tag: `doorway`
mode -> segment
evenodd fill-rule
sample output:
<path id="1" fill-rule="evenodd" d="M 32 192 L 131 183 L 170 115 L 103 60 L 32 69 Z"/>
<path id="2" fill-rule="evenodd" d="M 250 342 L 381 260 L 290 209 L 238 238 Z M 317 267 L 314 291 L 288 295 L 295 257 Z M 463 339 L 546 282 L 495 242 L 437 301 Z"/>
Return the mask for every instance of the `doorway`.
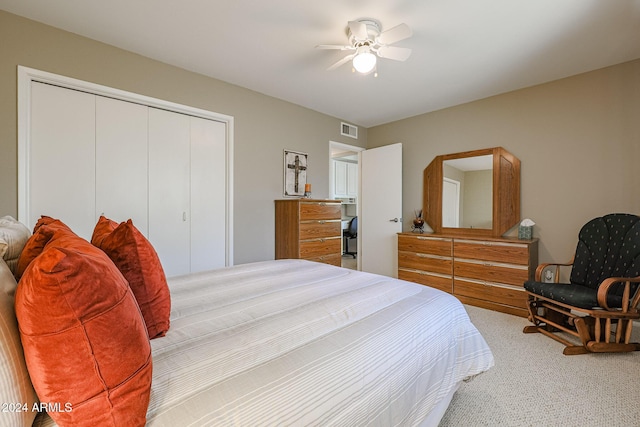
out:
<path id="1" fill-rule="evenodd" d="M 349 236 L 348 230 L 353 218 L 357 218 L 359 207 L 358 195 L 360 183 L 359 162 L 358 153 L 365 150 L 366 148 L 330 141 L 329 146 L 330 151 L 329 180 L 329 194 L 331 199 L 342 200 L 342 214 L 343 246 L 342 267 L 357 270 L 357 238 Z"/>

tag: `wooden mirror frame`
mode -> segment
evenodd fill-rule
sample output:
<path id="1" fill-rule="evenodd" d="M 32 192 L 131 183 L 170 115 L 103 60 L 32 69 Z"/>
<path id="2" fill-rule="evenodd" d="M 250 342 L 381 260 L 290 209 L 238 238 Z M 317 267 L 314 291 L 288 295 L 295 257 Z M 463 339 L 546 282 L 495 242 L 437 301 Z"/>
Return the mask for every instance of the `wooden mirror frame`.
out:
<path id="1" fill-rule="evenodd" d="M 437 156 L 424 170 L 423 181 L 423 214 L 426 222 L 436 234 L 452 235 L 485 236 L 497 237 L 501 236 L 520 221 L 520 160 L 502 147 L 491 148 Z M 451 228 L 442 226 L 443 161 L 449 160 L 479 156 L 493 155 L 493 178 L 492 229 L 466 228 Z"/>

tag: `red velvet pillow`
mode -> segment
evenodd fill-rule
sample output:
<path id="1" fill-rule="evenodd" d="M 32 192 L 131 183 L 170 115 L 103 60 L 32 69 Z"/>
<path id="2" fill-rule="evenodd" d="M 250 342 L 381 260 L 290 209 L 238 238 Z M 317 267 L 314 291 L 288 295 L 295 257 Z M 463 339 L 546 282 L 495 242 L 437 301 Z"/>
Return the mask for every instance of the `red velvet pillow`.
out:
<path id="1" fill-rule="evenodd" d="M 53 226 L 65 228 L 70 230 L 70 228 L 60 220 L 55 218 L 49 217 L 51 216 L 42 215 L 38 220 L 35 225 L 33 231 L 33 233 L 37 232 L 37 230 L 41 227 L 45 225 L 53 225 Z"/>
<path id="2" fill-rule="evenodd" d="M 158 256 L 152 245 L 133 224 L 131 220 L 119 224 L 111 233 L 105 235 L 104 230 L 107 228 L 104 221 L 98 223 L 94 232 L 95 242 L 92 237 L 92 243 L 100 242 L 97 246 L 106 253 L 127 280 L 135 296 L 145 321 L 150 339 L 164 336 L 170 327 L 170 318 L 171 304 L 170 293 L 165 274 Z"/>
<path id="3" fill-rule="evenodd" d="M 51 237 L 51 233 L 42 233 L 40 230 L 45 226 L 51 229 L 60 229 L 68 231 L 72 233 L 71 229 L 61 221 L 47 216 L 41 216 L 34 227 L 33 234 L 26 243 L 19 257 L 15 272 L 16 278 L 18 281 L 30 263 L 41 253 Z"/>
<path id="4" fill-rule="evenodd" d="M 95 247 L 100 247 L 103 239 L 116 229 L 118 225 L 118 223 L 105 217 L 101 215 L 95 227 L 92 235 L 91 242 Z"/>
<path id="5" fill-rule="evenodd" d="M 146 421 L 152 374 L 151 351 L 144 322 L 134 297 L 125 279 L 104 253 L 86 241 L 66 231 L 42 227 L 41 231 L 51 236 L 44 250 L 27 268 L 17 288 L 15 306 L 26 362 L 33 385 L 41 401 L 50 404 L 59 404 L 59 411 L 50 411 L 50 416 L 60 425 L 89 426 L 143 426 Z"/>

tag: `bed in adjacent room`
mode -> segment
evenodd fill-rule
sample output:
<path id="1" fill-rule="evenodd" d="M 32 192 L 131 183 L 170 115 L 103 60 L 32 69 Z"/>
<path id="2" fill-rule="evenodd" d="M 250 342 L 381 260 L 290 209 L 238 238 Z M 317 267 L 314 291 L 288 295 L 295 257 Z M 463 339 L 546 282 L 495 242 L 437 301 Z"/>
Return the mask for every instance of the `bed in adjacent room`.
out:
<path id="1" fill-rule="evenodd" d="M 493 356 L 484 339 L 470 321 L 462 304 L 453 296 L 432 288 L 386 277 L 303 260 L 277 260 L 241 265 L 167 279 L 171 297 L 171 325 L 166 335 L 150 340 L 153 368 L 151 389 L 146 417 L 148 426 L 267 425 L 437 425 L 459 384 L 493 367 Z M 33 425 L 55 425 L 47 415 L 40 414 Z M 13 278 L 4 273 L 3 282 Z"/>

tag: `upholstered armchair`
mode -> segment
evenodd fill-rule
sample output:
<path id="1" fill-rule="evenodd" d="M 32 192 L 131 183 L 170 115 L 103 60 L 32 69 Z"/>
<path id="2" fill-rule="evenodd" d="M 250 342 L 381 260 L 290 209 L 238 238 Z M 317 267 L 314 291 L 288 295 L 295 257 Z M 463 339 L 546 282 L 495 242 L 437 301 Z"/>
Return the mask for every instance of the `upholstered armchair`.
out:
<path id="1" fill-rule="evenodd" d="M 537 267 L 534 281 L 528 281 L 523 285 L 528 294 L 529 320 L 535 325 L 525 327 L 524 333 L 539 332 L 565 345 L 564 354 L 571 355 L 592 352 L 623 352 L 640 350 L 640 344 L 630 342 L 633 320 L 640 318 L 638 308 L 640 301 L 640 217 L 630 214 L 610 214 L 590 220 L 580 231 L 575 256 L 571 262 L 542 264 Z M 567 283 L 561 283 L 561 279 L 571 267 Z"/>

